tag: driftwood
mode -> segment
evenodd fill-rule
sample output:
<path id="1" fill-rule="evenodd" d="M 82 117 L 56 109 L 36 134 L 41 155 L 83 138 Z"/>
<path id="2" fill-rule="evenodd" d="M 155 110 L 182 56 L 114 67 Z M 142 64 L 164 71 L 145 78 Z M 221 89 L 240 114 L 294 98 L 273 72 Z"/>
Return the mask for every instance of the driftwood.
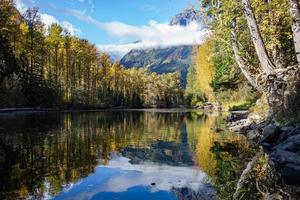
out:
<path id="1" fill-rule="evenodd" d="M 236 200 L 240 199 L 240 198 L 242 194 L 242 190 L 247 182 L 248 176 L 252 171 L 253 167 L 257 164 L 258 160 L 262 153 L 260 152 L 258 152 L 247 165 L 246 169 L 243 171 L 237 184 L 236 190 L 233 196 L 233 199 Z"/>

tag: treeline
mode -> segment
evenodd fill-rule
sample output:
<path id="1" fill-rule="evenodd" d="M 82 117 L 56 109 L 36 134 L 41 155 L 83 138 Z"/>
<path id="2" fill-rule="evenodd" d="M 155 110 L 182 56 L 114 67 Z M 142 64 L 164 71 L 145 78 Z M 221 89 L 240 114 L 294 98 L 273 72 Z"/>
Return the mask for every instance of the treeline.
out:
<path id="1" fill-rule="evenodd" d="M 0 107 L 22 107 L 26 106 L 33 107 L 91 107 L 95 108 L 116 107 L 138 107 L 147 106 L 166 107 L 179 104 L 182 98 L 182 90 L 180 87 L 180 75 L 176 73 L 159 75 L 151 72 L 145 69 L 126 69 L 118 63 L 110 60 L 109 56 L 102 52 L 99 52 L 95 46 L 87 41 L 72 35 L 57 24 L 46 27 L 40 19 L 37 9 L 28 9 L 26 13 L 21 15 L 15 7 L 12 0 L 3 0 L 0 7 Z"/>

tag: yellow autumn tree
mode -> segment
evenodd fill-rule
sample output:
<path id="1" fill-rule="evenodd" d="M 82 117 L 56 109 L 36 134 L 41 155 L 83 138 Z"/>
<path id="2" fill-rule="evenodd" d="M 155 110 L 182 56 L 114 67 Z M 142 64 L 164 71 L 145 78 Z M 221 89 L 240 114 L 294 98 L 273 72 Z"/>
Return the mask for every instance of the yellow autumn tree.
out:
<path id="1" fill-rule="evenodd" d="M 200 89 L 204 94 L 208 101 L 212 101 L 211 102 L 215 100 L 215 95 L 214 95 L 212 87 L 210 85 L 214 77 L 214 66 L 212 61 L 213 47 L 213 42 L 212 40 L 208 40 L 202 45 L 198 48 L 198 50 L 196 60 L 196 66 L 195 64 L 196 70 L 196 75 L 198 83 Z"/>
<path id="2" fill-rule="evenodd" d="M 190 99 L 192 105 L 197 105 L 199 101 L 204 101 L 213 102 L 215 101 L 215 97 L 213 89 L 211 86 L 211 84 L 214 78 L 215 73 L 215 69 L 214 64 L 212 60 L 213 56 L 213 40 L 209 39 L 207 41 L 198 47 L 196 55 L 194 59 L 194 65 L 190 67 L 187 80 L 187 86 L 185 95 Z"/>

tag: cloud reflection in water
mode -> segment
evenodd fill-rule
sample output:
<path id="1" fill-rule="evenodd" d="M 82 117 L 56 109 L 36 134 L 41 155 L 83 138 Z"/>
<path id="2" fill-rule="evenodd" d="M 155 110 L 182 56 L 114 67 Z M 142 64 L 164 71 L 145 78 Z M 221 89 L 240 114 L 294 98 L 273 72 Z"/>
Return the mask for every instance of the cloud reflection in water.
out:
<path id="1" fill-rule="evenodd" d="M 196 192 L 203 191 L 200 193 L 205 193 L 209 196 L 213 196 L 214 192 L 211 187 L 207 184 L 207 175 L 194 167 L 160 165 L 152 162 L 145 162 L 138 164 L 131 164 L 129 159 L 122 156 L 120 157 L 113 157 L 106 166 L 100 166 L 96 168 L 94 173 L 81 180 L 80 184 L 77 184 L 68 190 L 65 190 L 54 199 L 93 199 L 103 197 L 112 199 L 117 197 L 120 199 L 129 199 L 137 195 L 141 195 L 144 197 L 151 199 L 160 199 L 169 200 L 177 199 L 174 192 L 174 189 L 179 188 L 187 188 Z"/>

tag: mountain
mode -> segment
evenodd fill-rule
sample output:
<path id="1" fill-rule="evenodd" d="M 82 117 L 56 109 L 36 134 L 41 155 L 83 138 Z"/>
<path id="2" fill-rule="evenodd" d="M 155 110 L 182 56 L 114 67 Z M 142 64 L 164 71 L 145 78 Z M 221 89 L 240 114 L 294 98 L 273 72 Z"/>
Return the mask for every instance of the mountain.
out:
<path id="1" fill-rule="evenodd" d="M 182 84 L 185 88 L 186 83 L 186 79 L 189 66 L 192 64 L 192 58 L 196 51 L 195 46 L 177 46 L 173 47 L 163 48 L 141 49 L 133 49 L 123 57 L 119 62 L 127 68 L 136 67 L 146 67 L 152 71 L 157 73 L 161 73 L 180 72 Z M 204 28 L 204 24 L 199 12 L 192 7 L 186 9 L 182 12 L 174 16 L 171 20 L 169 24 L 173 26 L 175 25 L 186 26 L 194 22 L 202 25 L 202 28 Z"/>
<path id="2" fill-rule="evenodd" d="M 186 84 L 186 78 L 189 66 L 190 66 L 192 61 L 191 56 L 194 51 L 194 46 L 179 46 L 177 47 L 173 47 L 157 49 L 136 50 L 132 50 L 123 57 L 120 62 L 127 68 L 134 67 L 147 67 L 151 71 L 155 72 L 159 73 L 181 72 L 181 77 L 182 85 L 185 86 Z"/>
<path id="3" fill-rule="evenodd" d="M 203 20 L 201 16 L 199 11 L 195 10 L 194 7 L 190 7 L 188 8 L 187 8 L 182 12 L 174 16 L 171 20 L 169 24 L 172 25 L 174 25 L 187 26 L 193 22 L 195 22 L 204 25 Z"/>

